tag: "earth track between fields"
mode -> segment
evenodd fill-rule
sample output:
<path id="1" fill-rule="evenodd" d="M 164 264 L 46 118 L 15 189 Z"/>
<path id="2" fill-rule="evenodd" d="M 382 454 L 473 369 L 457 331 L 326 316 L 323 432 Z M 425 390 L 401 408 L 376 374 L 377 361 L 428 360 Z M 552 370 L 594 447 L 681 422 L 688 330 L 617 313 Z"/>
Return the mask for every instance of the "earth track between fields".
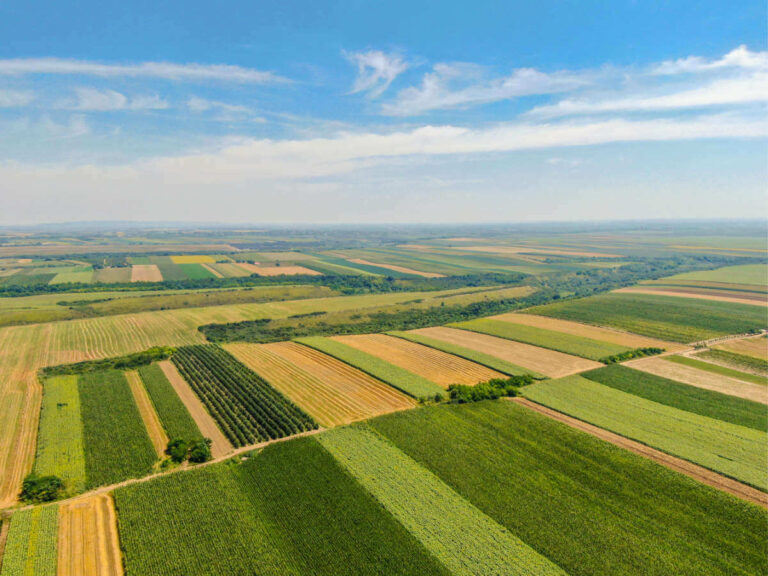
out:
<path id="1" fill-rule="evenodd" d="M 768 509 L 768 494 L 737 481 L 718 474 L 710 470 L 660 451 L 638 442 L 632 440 L 556 411 L 524 398 L 518 397 L 511 400 L 541 414 L 649 459 L 675 471 L 686 475 L 704 484 L 724 491 L 762 507 Z"/>

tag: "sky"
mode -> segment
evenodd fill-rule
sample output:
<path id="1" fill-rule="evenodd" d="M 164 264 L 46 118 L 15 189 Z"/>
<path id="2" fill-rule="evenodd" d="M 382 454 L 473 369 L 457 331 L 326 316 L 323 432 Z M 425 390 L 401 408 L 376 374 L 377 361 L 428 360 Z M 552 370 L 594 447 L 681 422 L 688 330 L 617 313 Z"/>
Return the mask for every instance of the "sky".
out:
<path id="1" fill-rule="evenodd" d="M 768 15 L 765 1 L 577 0 L 430 2 L 390 0 L 215 2 L 76 1 L 70 2 L 3 0 L 0 4 L 0 225 L 105 220 L 253 223 L 505 222 L 682 218 L 752 218 L 768 216 Z"/>

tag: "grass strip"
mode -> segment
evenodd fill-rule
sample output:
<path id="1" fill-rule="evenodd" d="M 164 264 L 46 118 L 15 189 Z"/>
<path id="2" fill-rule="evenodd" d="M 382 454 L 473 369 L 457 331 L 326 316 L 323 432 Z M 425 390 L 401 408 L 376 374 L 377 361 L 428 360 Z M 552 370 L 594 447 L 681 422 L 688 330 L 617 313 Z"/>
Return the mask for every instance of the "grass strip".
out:
<path id="1" fill-rule="evenodd" d="M 764 385 L 768 385 L 768 378 L 766 377 L 737 370 L 709 362 L 686 356 L 673 355 L 675 356 L 664 356 L 664 360 L 694 368 L 704 371 L 748 382 Z"/>

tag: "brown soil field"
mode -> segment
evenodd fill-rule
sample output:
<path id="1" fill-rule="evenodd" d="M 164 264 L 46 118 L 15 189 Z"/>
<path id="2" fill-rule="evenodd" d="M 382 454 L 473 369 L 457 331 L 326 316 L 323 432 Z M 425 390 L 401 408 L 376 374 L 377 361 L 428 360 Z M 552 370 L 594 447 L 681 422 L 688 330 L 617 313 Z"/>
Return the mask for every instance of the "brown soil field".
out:
<path id="1" fill-rule="evenodd" d="M 76 499 L 62 503 L 59 508 L 58 568 L 57 572 L 58 576 L 122 576 L 123 570 L 119 545 L 116 515 L 112 498 L 109 494 L 100 494 Z"/>
<path id="2" fill-rule="evenodd" d="M 164 430 L 142 381 L 137 371 L 130 371 L 125 373 L 126 377 L 144 423 L 151 440 L 155 448 L 159 458 L 163 458 L 169 440 Z"/>
<path id="3" fill-rule="evenodd" d="M 213 270 L 215 270 L 224 277 L 243 277 L 248 276 L 252 273 L 248 271 L 237 264 L 233 263 L 217 263 L 207 265 Z"/>
<path id="4" fill-rule="evenodd" d="M 491 317 L 495 319 L 569 334 L 615 344 L 632 348 L 651 347 L 659 347 L 671 352 L 686 349 L 686 345 L 659 340 L 608 328 L 588 325 L 570 321 L 529 314 L 507 313 Z"/>
<path id="5" fill-rule="evenodd" d="M 768 339 L 763 336 L 754 337 L 728 341 L 713 346 L 713 348 L 732 352 L 768 361 Z"/>
<path id="6" fill-rule="evenodd" d="M 0 247 L 0 257 L 19 255 L 58 255 L 104 253 L 123 253 L 127 252 L 138 253 L 176 252 L 180 253 L 197 252 L 237 252 L 238 250 L 229 244 L 173 244 L 133 245 L 119 244 L 115 245 L 107 244 L 91 244 L 89 245 L 80 245 L 8 246 Z"/>
<path id="7" fill-rule="evenodd" d="M 148 265 L 133 265 L 131 273 L 131 282 L 159 282 L 163 281 L 162 275 L 157 265 L 152 264 Z"/>
<path id="8" fill-rule="evenodd" d="M 443 274 L 424 272 L 415 270 L 405 267 L 395 265 L 372 262 L 367 260 L 356 258 L 358 259 L 348 259 L 349 262 L 365 265 L 374 266 L 408 274 L 412 274 L 428 278 L 433 278 L 444 277 Z"/>
<path id="9" fill-rule="evenodd" d="M 552 378 L 558 378 L 603 366 L 603 364 L 559 352 L 496 337 L 464 330 L 445 327 L 434 327 L 413 330 L 412 333 L 419 334 L 444 341 L 488 354 Z"/>
<path id="10" fill-rule="evenodd" d="M 686 475 L 702 483 L 729 493 L 768 509 L 768 494 L 737 481 L 726 477 L 687 461 L 680 459 L 637 442 L 535 403 L 525 398 L 518 397 L 510 400 L 553 419 L 654 461 L 673 470 Z"/>
<path id="11" fill-rule="evenodd" d="M 615 290 L 615 292 L 622 293 L 628 293 L 658 295 L 700 299 L 715 301 L 729 302 L 762 306 L 768 306 L 768 299 L 763 295 L 758 294 L 754 295 L 748 294 L 730 295 L 724 291 L 706 290 L 680 288 L 678 289 L 667 287 L 656 289 L 656 288 L 644 286 L 645 287 L 631 287 Z"/>
<path id="12" fill-rule="evenodd" d="M 319 423 L 326 427 L 334 426 L 416 406 L 416 401 L 363 372 L 311 348 L 292 342 L 281 342 L 267 345 L 237 343 L 224 345 L 226 349 L 308 413 Z"/>
<path id="13" fill-rule="evenodd" d="M 208 412 L 202 402 L 170 361 L 159 362 L 160 367 L 193 418 L 204 437 L 212 439 L 211 452 L 214 458 L 225 455 L 233 449 L 232 445 L 218 427 L 213 418 Z"/>
<path id="14" fill-rule="evenodd" d="M 751 400 L 757 402 L 768 404 L 768 388 L 762 385 L 743 381 L 668 361 L 663 358 L 651 357 L 628 362 L 624 365 L 653 374 L 697 387 Z"/>
<path id="15" fill-rule="evenodd" d="M 522 246 L 462 246 L 459 250 L 488 253 L 509 254 L 543 254 L 569 256 L 584 257 L 618 258 L 622 255 L 609 253 L 579 251 L 558 249 L 537 248 Z"/>
<path id="16" fill-rule="evenodd" d="M 132 274 L 132 267 L 109 267 L 94 271 L 93 282 L 102 282 L 106 283 L 119 282 L 130 282 Z"/>
<path id="17" fill-rule="evenodd" d="M 506 376 L 487 367 L 441 351 L 396 337 L 380 334 L 368 334 L 370 335 L 337 336 L 333 339 L 370 354 L 425 378 L 445 388 L 452 384 L 474 385 L 495 378 L 506 378 Z"/>
<path id="18" fill-rule="evenodd" d="M 242 264 L 237 264 L 252 273 L 255 273 L 261 276 L 299 275 L 307 275 L 318 276 L 322 274 L 317 271 L 309 269 L 299 265 L 292 265 L 288 266 L 284 265 L 278 266 L 259 266 L 240 263 Z"/>
<path id="19" fill-rule="evenodd" d="M 223 278 L 224 276 L 222 273 L 215 269 L 209 264 L 205 263 L 201 263 L 201 266 L 205 269 L 212 273 L 215 277 L 219 278 Z"/>

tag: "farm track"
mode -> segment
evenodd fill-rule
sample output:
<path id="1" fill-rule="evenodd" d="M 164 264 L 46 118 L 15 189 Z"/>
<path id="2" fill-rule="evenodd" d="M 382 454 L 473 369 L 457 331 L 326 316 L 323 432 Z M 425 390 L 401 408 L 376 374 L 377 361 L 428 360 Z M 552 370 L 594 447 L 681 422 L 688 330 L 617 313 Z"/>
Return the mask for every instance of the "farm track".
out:
<path id="1" fill-rule="evenodd" d="M 150 438 L 159 458 L 163 457 L 169 440 L 140 377 L 137 371 L 130 371 L 125 373 L 128 383 L 141 416 Z"/>
<path id="2" fill-rule="evenodd" d="M 729 493 L 740 498 L 762 507 L 768 509 L 768 494 L 745 484 L 718 474 L 710 470 L 660 451 L 643 444 L 585 422 L 521 397 L 517 397 L 510 400 L 546 416 L 654 461 L 677 472 L 684 474 L 702 483 Z"/>
<path id="3" fill-rule="evenodd" d="M 212 439 L 211 450 L 213 458 L 224 456 L 232 450 L 233 446 L 220 429 L 201 401 L 181 375 L 174 364 L 168 360 L 159 363 L 161 369 L 194 420 L 204 437 Z"/>
<path id="4" fill-rule="evenodd" d="M 506 378 L 503 374 L 474 362 L 425 346 L 399 338 L 382 334 L 366 334 L 368 335 L 336 336 L 332 339 L 382 359 L 392 364 L 419 375 L 445 388 L 452 384 L 472 385 L 495 378 Z"/>
<path id="5" fill-rule="evenodd" d="M 119 544 L 116 513 L 112 499 L 106 492 L 90 496 L 82 496 L 61 504 L 59 510 L 58 576 L 123 576 L 122 561 Z"/>

